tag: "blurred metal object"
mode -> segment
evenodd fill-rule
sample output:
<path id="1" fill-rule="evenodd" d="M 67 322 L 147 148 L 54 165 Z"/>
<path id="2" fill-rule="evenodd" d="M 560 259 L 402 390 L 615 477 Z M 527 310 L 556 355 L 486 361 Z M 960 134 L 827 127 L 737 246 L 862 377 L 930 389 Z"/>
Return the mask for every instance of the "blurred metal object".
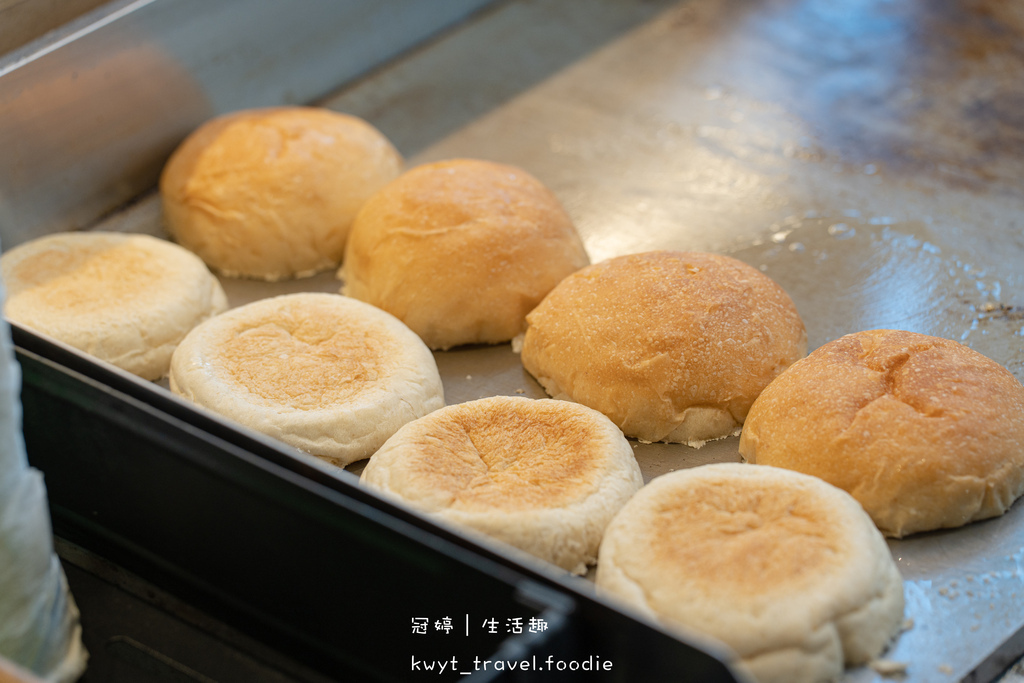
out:
<path id="1" fill-rule="evenodd" d="M 22 46 L 38 38 L 49 31 L 56 29 L 77 17 L 103 4 L 107 0 L 0 0 L 0 54 L 6 53 Z"/>
<path id="2" fill-rule="evenodd" d="M 27 52 L 13 52 L 0 61 L 0 235 L 5 249 L 44 233 L 81 228 L 153 186 L 167 156 L 184 135 L 215 114 L 246 107 L 307 103 L 407 49 L 486 4 L 489 0 L 444 0 L 428 3 L 407 0 L 367 3 L 354 0 L 307 0 L 299 5 L 268 0 L 139 0 L 106 5 L 43 45 L 33 44 Z"/>

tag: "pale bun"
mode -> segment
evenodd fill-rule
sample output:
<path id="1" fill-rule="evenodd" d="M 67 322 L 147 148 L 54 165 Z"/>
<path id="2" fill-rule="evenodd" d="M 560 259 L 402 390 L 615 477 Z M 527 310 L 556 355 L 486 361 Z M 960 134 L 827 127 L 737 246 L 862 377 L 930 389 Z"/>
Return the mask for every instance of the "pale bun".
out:
<path id="1" fill-rule="evenodd" d="M 641 473 L 628 442 L 609 420 L 591 409 L 567 402 L 500 396 L 450 406 L 403 426 L 370 460 L 361 474 L 361 483 L 400 499 L 433 517 L 493 537 L 569 571 L 581 573 L 594 562 L 605 526 L 622 505 L 644 484 Z"/>
<path id="2" fill-rule="evenodd" d="M 166 228 L 174 238 L 224 275 L 274 280 L 305 276 L 338 266 L 353 218 L 369 196 L 400 173 L 404 161 L 380 131 L 359 118 L 316 107 L 281 107 L 245 110 L 217 117 L 201 126 L 183 141 L 165 166 L 160 182 Z"/>
<path id="3" fill-rule="evenodd" d="M 630 436 L 649 442 L 682 442 L 699 447 L 704 441 L 736 433 L 758 393 L 776 376 L 806 352 L 806 330 L 792 301 L 774 281 L 750 266 L 727 256 L 693 252 L 657 251 L 615 258 L 583 269 L 563 280 L 528 317 L 521 362 L 551 396 L 568 398 L 601 411 Z"/>
<path id="4" fill-rule="evenodd" d="M 740 454 L 749 461 L 796 470 L 817 476 L 851 493 L 861 503 L 884 534 L 895 537 L 932 529 L 953 527 L 1002 514 L 1024 491 L 1024 388 L 1011 373 L 996 362 L 957 342 L 917 333 L 892 330 L 875 330 L 855 333 L 823 345 L 772 382 L 751 409 L 740 440 Z"/>
<path id="5" fill-rule="evenodd" d="M 399 427 L 444 405 L 442 384 L 432 354 L 413 333 L 392 316 L 369 305 L 336 294 L 300 293 L 265 299 L 230 310 L 191 331 L 175 353 L 171 363 L 170 386 L 174 392 L 210 410 L 341 467 L 370 455 Z"/>
<path id="6" fill-rule="evenodd" d="M 199 258 L 179 246 L 150 236 L 104 232 L 57 233 L 18 245 L 2 255 L 0 263 L 8 293 L 4 313 L 9 320 L 51 337 L 150 381 L 166 376 L 174 348 L 194 326 L 228 307 L 224 289 Z"/>
<path id="7" fill-rule="evenodd" d="M 498 343 L 510 340 L 523 331 L 525 316 L 562 278 L 590 262 L 571 219 L 551 191 L 521 168 L 480 160 L 456 159 L 414 167 L 372 197 L 360 211 L 351 232 L 340 276 L 345 282 L 343 292 L 393 313 L 413 330 L 434 350 L 472 343 Z"/>
<path id="8" fill-rule="evenodd" d="M 761 683 L 812 683 L 839 679 L 845 664 L 864 664 L 878 656 L 902 626 L 904 606 L 903 583 L 885 541 L 856 501 L 844 492 L 813 477 L 775 468 L 729 463 L 683 470 L 657 477 L 628 502 L 608 526 L 600 550 L 596 580 L 598 591 L 624 601 L 643 614 L 686 632 L 695 632 L 721 641 L 736 653 L 740 667 Z"/>

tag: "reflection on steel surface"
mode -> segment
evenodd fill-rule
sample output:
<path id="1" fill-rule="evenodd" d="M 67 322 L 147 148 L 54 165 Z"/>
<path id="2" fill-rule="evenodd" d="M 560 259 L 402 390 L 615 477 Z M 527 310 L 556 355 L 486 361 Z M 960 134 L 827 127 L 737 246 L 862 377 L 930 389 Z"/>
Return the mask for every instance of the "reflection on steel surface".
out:
<path id="1" fill-rule="evenodd" d="M 153 186 L 167 155 L 186 133 L 214 114 L 247 107 L 310 102 L 485 4 L 489 0 L 446 0 L 428 3 L 400 0 L 369 4 L 337 0 L 306 0 L 298 12 L 288 3 L 271 0 L 141 0 L 131 3 L 110 3 L 108 12 L 67 36 L 55 35 L 53 44 L 35 45 L 32 54 L 15 53 L 0 62 L 0 147 L 4 156 L 0 169 L 0 232 L 5 249 L 38 234 L 83 227 Z"/>
<path id="2" fill-rule="evenodd" d="M 1024 184 L 1024 107 L 1024 13 L 1020 4 L 971 0 L 955 3 L 896 3 L 879 0 L 695 0 L 678 4 L 509 100 L 500 100 L 465 127 L 439 140 L 425 140 L 411 163 L 458 156 L 480 156 L 523 166 L 552 187 L 575 219 L 593 261 L 654 248 L 713 250 L 735 255 L 777 279 L 794 299 L 808 327 L 812 347 L 848 332 L 880 326 L 901 327 L 958 340 L 990 356 L 1024 380 Z M 1020 569 L 1024 508 L 1019 501 L 1006 516 L 952 531 L 921 535 L 890 543 L 905 577 L 912 625 L 886 657 L 909 663 L 908 681 L 989 680 L 1024 650 L 1024 573 Z M 539 394 L 506 348 L 458 350 L 438 362 L 452 401 L 493 393 Z M 738 459 L 734 438 L 693 450 L 666 444 L 636 444 L 635 451 L 648 478 L 682 467 Z M 328 103 L 349 110 L 365 101 L 367 89 L 387 90 L 402 82 L 430 86 L 429 57 L 398 65 Z M 536 21 L 558 21 L 558 11 L 535 2 Z M 865 667 L 848 673 L 849 681 L 881 680 L 880 675 Z M 400 128 L 401 110 L 389 112 L 390 124 Z M 512 49 L 497 59 L 517 60 Z"/>

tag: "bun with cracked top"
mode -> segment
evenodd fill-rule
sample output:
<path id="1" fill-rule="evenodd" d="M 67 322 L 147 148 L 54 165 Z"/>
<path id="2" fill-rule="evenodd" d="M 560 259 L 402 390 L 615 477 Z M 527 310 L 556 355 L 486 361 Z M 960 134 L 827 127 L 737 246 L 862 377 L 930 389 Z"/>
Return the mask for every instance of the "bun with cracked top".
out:
<path id="1" fill-rule="evenodd" d="M 825 344 L 774 380 L 752 406 L 740 440 L 740 454 L 749 461 L 813 474 L 851 493 L 863 505 L 883 533 L 895 537 L 933 529 L 954 527 L 1003 514 L 1024 491 L 1024 387 L 1007 369 L 977 352 L 954 341 L 906 331 L 876 330 L 853 333 Z"/>

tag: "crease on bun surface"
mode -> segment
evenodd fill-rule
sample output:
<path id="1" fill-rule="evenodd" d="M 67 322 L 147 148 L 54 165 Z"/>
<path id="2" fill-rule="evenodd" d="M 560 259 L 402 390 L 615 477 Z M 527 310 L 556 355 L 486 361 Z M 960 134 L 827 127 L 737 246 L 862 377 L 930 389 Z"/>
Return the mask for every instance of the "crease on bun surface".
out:
<path id="1" fill-rule="evenodd" d="M 737 433 L 754 399 L 771 380 L 806 352 L 807 333 L 791 299 L 775 282 L 757 270 L 731 257 L 697 252 L 657 251 L 618 257 L 585 268 L 565 278 L 528 317 L 521 355 L 523 364 L 550 395 L 590 406 L 610 417 L 627 435 L 647 442 L 666 441 L 702 445 L 705 441 Z"/>
<path id="2" fill-rule="evenodd" d="M 616 511 L 644 484 L 632 450 L 620 431 L 602 415 L 583 406 L 561 401 L 499 396 L 449 406 L 404 426 L 370 458 L 360 477 L 363 484 L 404 501 L 431 516 L 491 536 L 574 573 L 583 573 L 595 560 L 603 530 Z"/>
<path id="3" fill-rule="evenodd" d="M 1002 515 L 1024 491 L 1024 387 L 1010 372 L 996 362 L 959 343 L 937 337 L 898 330 L 869 330 L 848 335 L 823 345 L 777 378 L 754 403 L 740 439 L 740 454 L 749 461 L 813 474 L 849 492 L 864 506 L 882 532 L 894 538 L 932 529 L 958 527 L 973 521 Z"/>
<path id="4" fill-rule="evenodd" d="M 160 186 L 166 227 L 175 240 L 198 255 L 213 268 L 227 276 L 274 280 L 307 276 L 339 265 L 353 218 L 368 197 L 400 173 L 404 160 L 382 133 L 362 119 L 318 107 L 272 107 L 238 111 L 212 119 L 191 133 L 172 154 L 161 175 Z"/>
<path id="5" fill-rule="evenodd" d="M 600 550 L 596 580 L 599 591 L 619 599 L 662 623 L 715 638 L 735 650 L 740 666 L 761 683 L 808 683 L 838 679 L 845 665 L 861 665 L 879 656 L 903 624 L 904 599 L 902 580 L 882 535 L 852 496 L 818 479 L 788 470 L 728 462 L 683 470 L 656 477 L 627 503 L 608 526 Z"/>
<path id="6" fill-rule="evenodd" d="M 194 326 L 227 308 L 227 300 L 221 285 L 199 258 L 176 244 L 145 235 L 94 231 L 52 234 L 14 247 L 0 257 L 0 264 L 8 293 L 4 311 L 9 320 L 42 333 L 150 381 L 166 377 L 174 348 Z"/>
<path id="7" fill-rule="evenodd" d="M 191 331 L 171 359 L 170 390 L 199 405 L 341 467 L 369 456 L 399 427 L 444 405 L 443 388 L 433 356 L 419 338 L 392 316 L 369 305 L 337 294 L 301 293 L 265 299 L 230 310 Z"/>
<path id="8" fill-rule="evenodd" d="M 473 343 L 498 343 L 508 341 L 523 331 L 525 315 L 564 277 L 590 262 L 571 219 L 552 192 L 530 174 L 517 167 L 476 159 L 453 159 L 414 167 L 374 195 L 362 208 L 353 225 L 339 277 L 344 280 L 343 293 L 387 310 L 407 324 L 434 350 Z"/>

